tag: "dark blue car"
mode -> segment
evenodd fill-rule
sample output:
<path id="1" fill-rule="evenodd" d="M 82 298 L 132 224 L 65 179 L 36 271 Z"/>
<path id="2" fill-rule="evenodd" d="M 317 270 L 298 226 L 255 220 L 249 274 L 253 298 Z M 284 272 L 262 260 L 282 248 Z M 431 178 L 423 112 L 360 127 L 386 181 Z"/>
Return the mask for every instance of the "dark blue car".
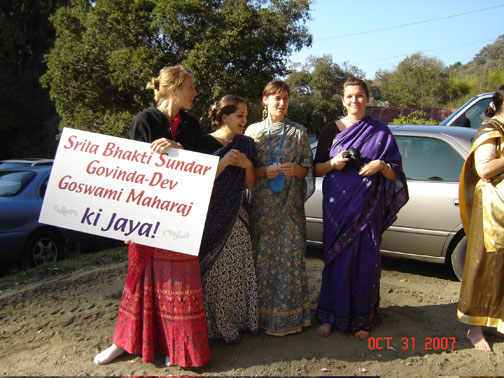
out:
<path id="1" fill-rule="evenodd" d="M 37 266 L 47 262 L 53 262 L 63 255 L 66 248 L 84 245 L 105 243 L 107 239 L 58 227 L 42 224 L 38 222 L 40 212 L 45 192 L 53 163 L 52 159 L 25 159 L 21 160 L 5 160 L 0 162 L 0 259 L 14 260 L 20 262 L 23 267 Z"/>

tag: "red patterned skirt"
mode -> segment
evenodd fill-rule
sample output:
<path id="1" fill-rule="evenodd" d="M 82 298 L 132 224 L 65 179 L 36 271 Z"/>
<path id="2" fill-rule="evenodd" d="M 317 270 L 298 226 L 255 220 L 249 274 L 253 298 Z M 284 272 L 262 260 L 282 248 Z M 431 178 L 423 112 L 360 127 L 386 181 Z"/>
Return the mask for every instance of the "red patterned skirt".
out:
<path id="1" fill-rule="evenodd" d="M 143 361 L 153 361 L 155 351 L 170 357 L 171 364 L 183 367 L 197 367 L 205 365 L 209 360 L 210 354 L 203 301 L 200 270 L 198 257 L 165 250 L 137 245 L 137 248 L 152 248 L 151 255 L 146 262 L 144 272 L 137 280 L 133 293 L 125 283 L 114 336 L 114 344 L 131 354 L 142 354 Z M 130 274 L 131 263 L 128 269 L 128 277 Z"/>

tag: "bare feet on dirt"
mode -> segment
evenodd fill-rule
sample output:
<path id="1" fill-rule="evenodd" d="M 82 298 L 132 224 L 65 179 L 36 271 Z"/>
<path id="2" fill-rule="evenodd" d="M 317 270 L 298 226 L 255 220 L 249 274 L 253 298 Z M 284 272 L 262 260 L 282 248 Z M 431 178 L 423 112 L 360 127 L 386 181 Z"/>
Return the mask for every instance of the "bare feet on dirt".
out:
<path id="1" fill-rule="evenodd" d="M 325 337 L 329 336 L 331 333 L 332 326 L 328 323 L 323 323 L 317 330 L 317 332 L 320 336 Z"/>
<path id="2" fill-rule="evenodd" d="M 368 338 L 370 334 L 370 332 L 364 330 L 360 330 L 355 333 L 354 333 L 353 337 L 356 339 L 361 340 Z"/>
<path id="3" fill-rule="evenodd" d="M 467 333 L 467 337 L 471 342 L 474 347 L 479 350 L 486 352 L 490 352 L 493 350 L 492 349 L 486 340 L 483 333 L 482 328 L 481 326 L 471 326 Z"/>

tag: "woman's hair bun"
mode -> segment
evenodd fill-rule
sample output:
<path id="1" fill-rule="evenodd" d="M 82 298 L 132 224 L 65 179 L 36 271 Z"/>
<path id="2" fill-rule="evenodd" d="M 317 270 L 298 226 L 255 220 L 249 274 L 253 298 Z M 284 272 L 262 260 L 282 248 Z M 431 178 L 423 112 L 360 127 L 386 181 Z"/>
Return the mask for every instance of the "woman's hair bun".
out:
<path id="1" fill-rule="evenodd" d="M 158 78 L 152 78 L 148 83 L 146 87 L 148 88 L 146 89 L 152 89 L 156 91 L 159 91 L 160 83 Z"/>

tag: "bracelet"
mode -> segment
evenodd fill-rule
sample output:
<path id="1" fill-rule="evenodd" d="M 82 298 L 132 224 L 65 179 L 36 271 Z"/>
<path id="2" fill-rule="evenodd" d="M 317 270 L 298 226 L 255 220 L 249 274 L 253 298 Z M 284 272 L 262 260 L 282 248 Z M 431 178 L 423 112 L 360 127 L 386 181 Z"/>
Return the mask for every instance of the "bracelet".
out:
<path id="1" fill-rule="evenodd" d="M 382 174 L 385 170 L 386 169 L 391 168 L 390 164 L 384 162 L 386 166 L 385 168 L 380 170 L 381 173 L 382 171 Z"/>

